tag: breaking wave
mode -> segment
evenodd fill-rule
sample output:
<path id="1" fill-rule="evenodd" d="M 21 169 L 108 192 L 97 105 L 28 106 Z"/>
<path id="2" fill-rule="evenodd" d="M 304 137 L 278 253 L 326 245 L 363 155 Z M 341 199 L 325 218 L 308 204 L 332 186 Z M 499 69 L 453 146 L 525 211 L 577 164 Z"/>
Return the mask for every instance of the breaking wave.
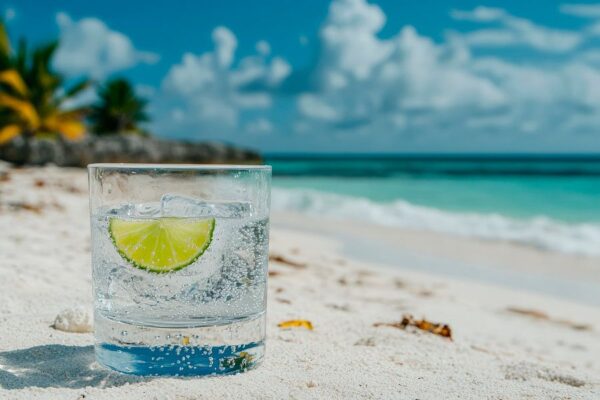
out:
<path id="1" fill-rule="evenodd" d="M 272 207 L 274 211 L 290 211 L 331 218 L 359 220 L 386 226 L 426 230 L 491 240 L 503 240 L 531 246 L 541 249 L 576 254 L 595 256 L 600 255 L 600 223 L 568 223 L 541 216 L 528 219 L 515 219 L 496 214 L 488 214 L 445 211 L 417 205 L 401 200 L 388 203 L 380 203 L 364 198 L 347 196 L 305 189 L 291 189 L 273 188 Z"/>

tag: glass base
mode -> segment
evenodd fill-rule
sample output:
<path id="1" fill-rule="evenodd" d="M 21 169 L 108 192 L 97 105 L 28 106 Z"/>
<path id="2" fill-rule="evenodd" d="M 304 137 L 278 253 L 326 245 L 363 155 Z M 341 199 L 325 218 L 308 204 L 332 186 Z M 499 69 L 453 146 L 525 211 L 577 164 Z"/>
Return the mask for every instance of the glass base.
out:
<path id="1" fill-rule="evenodd" d="M 102 343 L 95 346 L 96 360 L 104 366 L 122 373 L 137 375 L 160 376 L 197 376 L 234 374 L 247 371 L 256 367 L 261 363 L 264 355 L 264 342 L 258 342 L 240 345 L 212 347 L 180 346 L 155 347 L 141 346 L 120 346 Z"/>
<path id="2" fill-rule="evenodd" d="M 96 342 L 95 351 L 97 361 L 102 365 L 113 370 L 126 374 L 156 376 L 198 376 L 234 374 L 252 369 L 259 365 L 264 357 L 265 317 L 264 313 L 249 319 L 218 325 L 185 327 L 143 326 L 117 321 L 103 317 L 97 313 L 95 320 Z"/>

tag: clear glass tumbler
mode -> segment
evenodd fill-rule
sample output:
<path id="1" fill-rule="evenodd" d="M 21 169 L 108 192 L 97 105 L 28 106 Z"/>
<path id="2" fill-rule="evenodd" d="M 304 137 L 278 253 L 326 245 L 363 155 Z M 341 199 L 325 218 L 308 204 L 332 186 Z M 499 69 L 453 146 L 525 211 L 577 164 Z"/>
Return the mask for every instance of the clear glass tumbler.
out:
<path id="1" fill-rule="evenodd" d="M 97 361 L 105 366 L 124 373 L 144 375 L 173 375 L 177 376 L 231 374 L 255 367 L 263 360 L 264 352 L 271 166 L 102 164 L 89 165 L 93 285 L 95 308 L 95 349 Z"/>

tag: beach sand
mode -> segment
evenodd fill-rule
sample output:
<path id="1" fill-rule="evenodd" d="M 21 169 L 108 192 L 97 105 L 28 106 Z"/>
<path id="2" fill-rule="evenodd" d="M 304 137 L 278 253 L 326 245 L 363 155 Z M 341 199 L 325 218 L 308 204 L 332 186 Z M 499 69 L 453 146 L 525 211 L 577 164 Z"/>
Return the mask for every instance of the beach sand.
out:
<path id="1" fill-rule="evenodd" d="M 273 218 L 269 287 L 267 356 L 262 367 L 244 374 L 219 378 L 195 379 L 144 378 L 126 376 L 105 370 L 94 363 L 93 334 L 62 332 L 51 327 L 56 317 L 65 308 L 92 306 L 87 184 L 85 170 L 49 168 L 9 169 L 0 185 L 0 399 L 213 399 L 217 398 L 302 399 L 325 398 L 428 399 L 600 399 L 600 310 L 598 306 L 600 259 L 555 254 L 514 245 L 370 226 L 344 221 L 326 221 L 290 214 L 276 214 Z M 405 314 L 450 325 L 453 340 L 416 329 L 375 324 L 399 322 Z M 277 323 L 291 319 L 310 319 L 315 329 L 279 329 Z"/>

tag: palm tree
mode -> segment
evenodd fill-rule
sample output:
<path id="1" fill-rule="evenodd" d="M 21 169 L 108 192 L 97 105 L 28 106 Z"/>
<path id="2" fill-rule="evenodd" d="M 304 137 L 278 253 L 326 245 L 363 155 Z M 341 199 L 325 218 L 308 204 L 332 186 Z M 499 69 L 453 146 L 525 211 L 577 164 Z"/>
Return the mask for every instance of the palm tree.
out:
<path id="1" fill-rule="evenodd" d="M 149 120 L 148 116 L 144 110 L 147 104 L 146 100 L 137 96 L 132 86 L 127 80 L 120 78 L 116 78 L 109 81 L 98 89 L 98 94 L 99 100 L 92 108 L 90 119 L 92 123 L 92 130 L 98 134 L 109 134 L 131 132 L 140 133 L 144 133 L 138 124 Z"/>
<path id="2" fill-rule="evenodd" d="M 0 20 L 0 146 L 21 134 L 29 138 L 41 134 L 59 134 L 68 139 L 77 139 L 85 133 L 85 127 L 82 122 L 86 109 L 82 107 L 66 110 L 64 106 L 65 101 L 71 99 L 89 86 L 90 82 L 86 78 L 66 90 L 63 89 L 64 77 L 52 69 L 51 64 L 52 57 L 57 47 L 57 42 L 37 47 L 29 54 L 25 40 L 20 40 L 17 50 L 13 53 L 4 25 Z"/>

